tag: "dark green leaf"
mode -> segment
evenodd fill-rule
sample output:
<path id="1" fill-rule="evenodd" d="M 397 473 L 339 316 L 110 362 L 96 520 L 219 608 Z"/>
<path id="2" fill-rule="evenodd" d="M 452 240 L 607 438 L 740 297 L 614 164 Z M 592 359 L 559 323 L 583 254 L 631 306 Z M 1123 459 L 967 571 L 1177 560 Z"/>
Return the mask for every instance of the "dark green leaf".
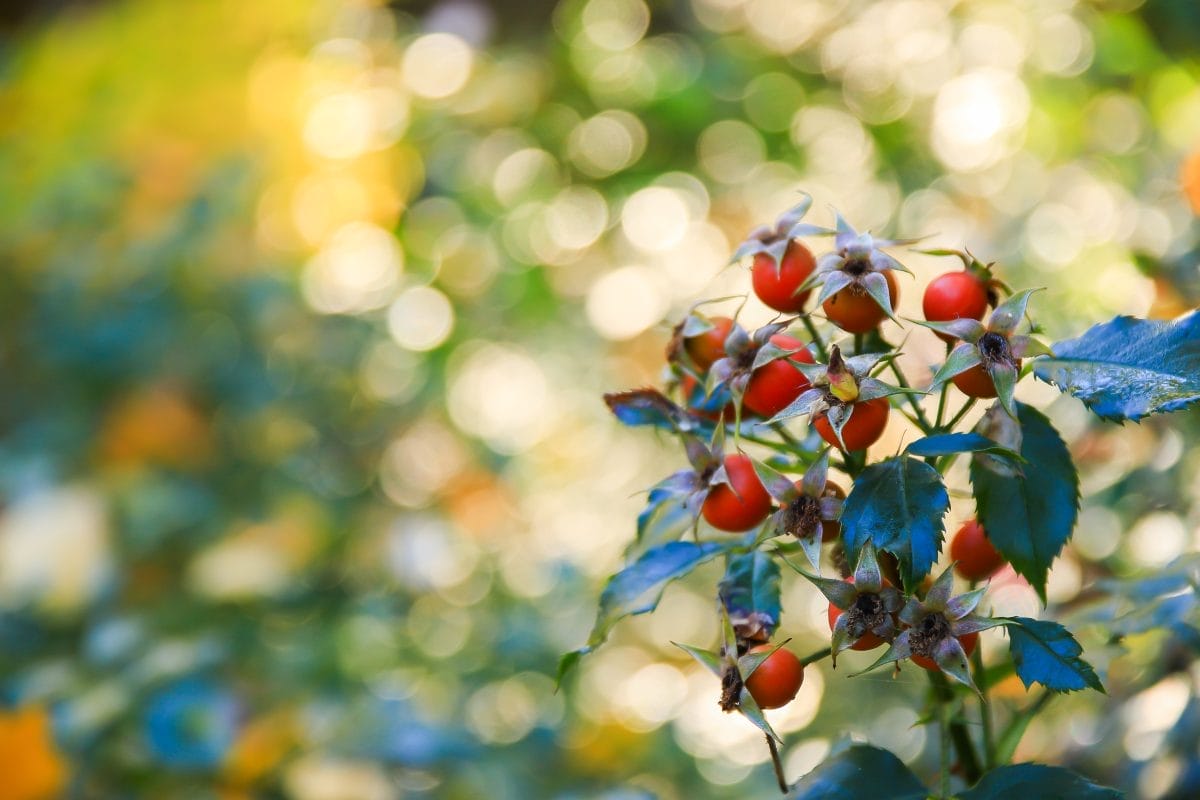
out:
<path id="1" fill-rule="evenodd" d="M 894 755 L 886 750 L 862 744 L 855 745 L 828 759 L 793 785 L 786 800 L 924 800 L 928 794 L 927 790 L 912 772 Z"/>
<path id="2" fill-rule="evenodd" d="M 977 454 L 971 461 L 970 474 L 977 505 L 977 515 L 993 544 L 1018 572 L 1026 578 L 1045 601 L 1046 575 L 1049 567 L 1071 535 L 1078 515 L 1078 477 L 1066 446 L 1046 417 L 1031 407 L 1018 403 L 1018 418 L 1021 430 L 1020 454 L 1027 461 L 1020 470 L 993 468 L 994 456 Z"/>
<path id="3" fill-rule="evenodd" d="M 1138 420 L 1152 413 L 1178 411 L 1200 399 L 1200 311 L 1193 311 L 1173 321 L 1144 320 L 1125 316 L 1094 326 L 1079 338 L 1053 344 L 1054 356 L 1037 360 L 1034 372 L 1037 377 L 1080 399 L 1094 412 L 1103 418 L 1117 421 Z"/>
<path id="4" fill-rule="evenodd" d="M 922 457 L 936 457 L 962 453 L 970 453 L 981 452 L 1004 457 L 1020 462 L 1020 455 L 993 440 L 974 432 L 969 433 L 951 433 L 928 436 L 913 442 L 904 451 L 910 455 Z"/>
<path id="5" fill-rule="evenodd" d="M 725 575 L 719 585 L 719 595 L 735 627 L 746 626 L 763 630 L 769 638 L 779 624 L 781 615 L 780 594 L 780 567 L 767 553 L 755 550 L 747 553 L 730 556 Z"/>
<path id="6" fill-rule="evenodd" d="M 897 456 L 870 466 L 858 477 L 843 507 L 841 522 L 847 547 L 854 558 L 868 540 L 873 540 L 876 548 L 894 553 L 900 561 L 902 578 L 906 587 L 912 587 L 927 573 L 937 558 L 943 539 L 944 527 L 943 518 L 949 506 L 948 493 L 937 471 L 924 462 L 908 456 Z"/>
<path id="7" fill-rule="evenodd" d="M 1019 764 L 1000 767 L 985 774 L 974 788 L 959 795 L 962 800 L 1010 800 L 1015 797 L 1036 798 L 1040 800 L 1117 800 L 1125 795 L 1114 789 L 1098 785 L 1078 774 L 1065 768 L 1036 764 Z"/>
<path id="8" fill-rule="evenodd" d="M 1055 622 L 1014 616 L 1005 622 L 1010 641 L 1010 650 L 1017 673 L 1027 689 L 1036 681 L 1052 691 L 1066 692 L 1092 688 L 1103 693 L 1104 689 L 1092 666 L 1081 658 L 1082 648 L 1067 629 Z"/>

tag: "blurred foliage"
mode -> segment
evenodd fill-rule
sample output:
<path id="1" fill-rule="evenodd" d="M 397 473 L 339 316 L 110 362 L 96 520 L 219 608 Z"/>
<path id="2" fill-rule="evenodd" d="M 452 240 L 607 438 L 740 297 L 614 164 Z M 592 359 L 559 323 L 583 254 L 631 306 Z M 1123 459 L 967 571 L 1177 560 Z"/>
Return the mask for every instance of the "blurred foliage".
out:
<path id="1" fill-rule="evenodd" d="M 662 449 L 606 419 L 601 390 L 657 382 L 668 319 L 697 299 L 746 291 L 745 272 L 721 269 L 737 240 L 793 203 L 798 187 L 836 205 L 857 225 L 969 248 L 1018 284 L 1048 286 L 1041 314 L 1056 339 L 1116 313 L 1170 318 L 1200 297 L 1195 212 L 1200 206 L 1200 21 L 1191 0 L 1001 4 L 828 0 L 562 0 L 549 15 L 463 0 L 386 7 L 359 2 L 119 0 L 73 6 L 10 31 L 0 51 L 0 371 L 0 748 L 3 800 L 54 797 L 533 798 L 745 797 L 773 791 L 760 735 L 742 720 L 719 714 L 712 679 L 667 642 L 716 640 L 713 598 L 672 586 L 657 617 L 624 624 L 559 694 L 552 692 L 555 658 L 585 641 L 600 578 L 620 564 L 646 488 L 672 467 Z M 1195 626 L 1109 638 L 1100 623 L 1086 643 L 1111 696 L 1063 698 L 1031 726 L 1021 751 L 1146 797 L 1195 797 L 1200 776 Z M 1083 468 L 1085 504 L 1076 539 L 1050 575 L 1050 615 L 1084 602 L 1091 584 L 1158 568 L 1199 543 L 1197 412 L 1126 428 L 1092 422 L 1072 400 L 1057 400 L 1050 412 Z M 925 775 L 936 757 L 906 700 L 920 682 L 855 680 L 813 668 L 797 701 L 772 716 L 794 779 L 851 736 L 890 748 Z M 782 631 L 815 650 L 829 634 L 815 592 L 787 578 Z M 1012 575 L 990 593 L 997 613 L 1040 615 L 1033 591 Z M 939 345 L 932 337 L 905 349 L 914 364 L 931 363 Z M 1025 696 L 1015 677 L 996 689 L 1007 709 Z M 907 264 L 923 278 L 944 267 L 915 254 Z M 916 298 L 902 289 L 900 313 L 915 316 Z"/>

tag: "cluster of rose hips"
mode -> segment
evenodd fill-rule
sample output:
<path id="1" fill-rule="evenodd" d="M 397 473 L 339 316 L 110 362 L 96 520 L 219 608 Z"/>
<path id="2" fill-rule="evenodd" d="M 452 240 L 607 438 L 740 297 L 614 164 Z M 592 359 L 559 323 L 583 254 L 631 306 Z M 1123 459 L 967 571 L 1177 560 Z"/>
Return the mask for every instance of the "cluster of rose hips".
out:
<path id="1" fill-rule="evenodd" d="M 882 436 L 892 408 L 888 397 L 911 390 L 886 384 L 872 376 L 875 366 L 890 356 L 843 355 L 837 344 L 816 354 L 804 341 L 784 332 L 795 316 L 748 333 L 730 316 L 707 317 L 694 310 L 676 329 L 667 350 L 668 362 L 688 413 L 723 428 L 751 417 L 768 424 L 806 414 L 822 440 L 846 455 L 864 450 Z M 838 215 L 836 232 L 801 222 L 811 202 L 807 199 L 780 217 L 775 226 L 756 229 L 734 254 L 735 262 L 751 256 L 752 290 L 763 303 L 784 315 L 806 315 L 811 294 L 829 322 L 855 337 L 856 345 L 893 314 L 900 290 L 893 272 L 908 270 L 881 249 L 913 240 L 880 240 L 854 230 Z M 971 614 L 981 592 L 950 599 L 952 575 L 949 570 L 906 604 L 898 591 L 894 557 L 865 546 L 853 575 L 842 582 L 808 576 L 828 597 L 833 656 L 843 649 L 869 650 L 891 641 L 896 652 L 928 670 L 946 669 L 961 681 L 982 626 Z M 924 324 L 947 343 L 947 363 L 934 378 L 934 386 L 950 380 L 968 398 L 1001 398 L 1002 406 L 1012 414 L 1012 391 L 1024 354 L 1038 351 L 1031 337 L 1012 335 L 1023 316 L 1027 292 L 999 309 L 1001 285 L 988 266 L 958 251 L 924 251 L 932 254 L 959 256 L 964 268 L 940 275 L 927 285 L 923 298 Z M 774 512 L 776 534 L 794 534 L 816 568 L 820 544 L 840 539 L 839 515 L 845 490 L 826 479 L 828 456 L 823 456 L 798 483 L 773 473 L 741 453 L 724 454 L 718 438 L 710 451 L 697 444 L 688 451 L 694 465 L 692 501 L 700 501 L 699 512 L 714 529 L 737 533 L 758 527 Z M 749 672 L 744 685 L 761 709 L 778 708 L 793 699 L 803 682 L 803 663 L 792 653 L 738 631 L 739 651 L 770 654 Z M 1005 564 L 979 523 L 971 519 L 956 533 L 949 548 L 958 574 L 973 583 L 989 578 Z M 835 234 L 835 250 L 817 259 L 798 237 Z M 997 309 L 986 328 L 980 323 L 989 306 Z"/>
<path id="2" fill-rule="evenodd" d="M 938 582 L 945 597 L 949 596 L 951 571 L 947 570 L 939 582 L 927 581 L 922 601 L 914 597 L 906 607 L 895 587 L 900 581 L 884 576 L 889 566 L 886 558 L 879 559 L 872 551 L 864 554 L 855 573 L 842 582 L 810 577 L 829 598 L 827 620 L 833 637 L 832 652 L 835 660 L 841 650 L 867 651 L 876 649 L 894 639 L 901 626 L 928 625 L 931 630 L 918 632 L 931 635 L 931 646 L 935 648 L 951 634 L 958 644 L 964 657 L 970 657 L 978 643 L 978 632 L 970 615 L 973 605 L 957 618 L 947 612 L 951 601 L 934 598 Z M 761 709 L 778 709 L 795 698 L 804 681 L 804 665 L 794 652 L 762 642 L 749 648 L 750 653 L 768 652 L 768 656 L 745 680 L 745 686 Z M 954 562 L 953 571 L 972 583 L 988 580 L 1005 565 L 1005 561 L 990 542 L 982 526 L 973 518 L 964 523 L 952 539 L 950 553 Z M 909 640 L 907 658 L 927 671 L 940 672 L 942 667 Z M 932 630 L 942 624 L 948 626 L 948 631 Z"/>

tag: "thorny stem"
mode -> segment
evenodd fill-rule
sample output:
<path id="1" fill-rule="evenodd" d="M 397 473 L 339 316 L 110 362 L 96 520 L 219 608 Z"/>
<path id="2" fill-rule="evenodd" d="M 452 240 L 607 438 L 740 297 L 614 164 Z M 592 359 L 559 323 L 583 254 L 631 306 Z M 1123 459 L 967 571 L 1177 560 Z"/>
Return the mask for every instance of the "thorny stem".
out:
<path id="1" fill-rule="evenodd" d="M 777 745 L 774 739 L 769 734 L 766 738 L 769 748 L 773 764 L 776 780 L 781 793 L 786 795 L 789 790 Z"/>
<path id="2" fill-rule="evenodd" d="M 976 681 L 980 691 L 980 710 L 983 740 L 984 765 L 987 770 L 993 769 L 995 765 L 995 746 L 990 705 L 988 699 L 988 684 L 983 680 L 984 670 L 982 655 L 982 643 L 978 642 L 972 656 L 974 670 L 977 676 Z"/>
<path id="3" fill-rule="evenodd" d="M 963 770 L 963 776 L 969 786 L 978 781 L 982 774 L 977 754 L 965 724 L 960 720 L 949 720 L 947 725 L 949 736 L 953 744 L 959 763 Z M 929 679 L 934 688 L 935 700 L 948 716 L 949 704 L 953 701 L 954 691 L 941 671 L 928 673 Z"/>
<path id="4" fill-rule="evenodd" d="M 828 363 L 828 352 L 823 339 L 817 329 L 810 316 L 806 314 L 801 316 L 802 322 L 806 328 L 817 350 L 822 362 Z"/>

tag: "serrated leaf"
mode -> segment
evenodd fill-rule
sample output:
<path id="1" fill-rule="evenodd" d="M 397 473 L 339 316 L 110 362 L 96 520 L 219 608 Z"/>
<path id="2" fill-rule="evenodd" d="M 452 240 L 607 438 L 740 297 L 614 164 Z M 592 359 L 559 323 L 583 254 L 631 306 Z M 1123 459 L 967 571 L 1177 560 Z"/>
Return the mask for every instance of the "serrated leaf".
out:
<path id="1" fill-rule="evenodd" d="M 961 453 L 985 453 L 998 456 L 1019 462 L 1025 461 L 1018 453 L 980 434 L 973 432 L 969 433 L 952 433 L 932 435 L 916 440 L 905 448 L 905 452 L 911 455 L 921 457 L 937 457 Z"/>
<path id="2" fill-rule="evenodd" d="M 786 796 L 787 800 L 925 800 L 928 792 L 917 777 L 893 754 L 888 751 L 868 745 L 854 745 L 826 760 L 794 784 Z"/>
<path id="3" fill-rule="evenodd" d="M 1071 536 L 1078 514 L 1078 477 L 1066 446 L 1046 417 L 1031 407 L 1018 403 L 1017 408 L 1021 434 L 1020 454 L 1026 461 L 1021 470 L 996 470 L 988 462 L 993 456 L 977 455 L 971 460 L 970 475 L 977 506 L 977 517 L 988 533 L 992 543 L 1019 574 L 1023 575 L 1045 600 L 1045 585 L 1048 568 Z"/>
<path id="4" fill-rule="evenodd" d="M 779 624 L 781 616 L 780 591 L 781 575 L 779 565 L 765 553 L 756 550 L 747 553 L 733 555 L 729 558 L 725 574 L 719 585 L 719 597 L 735 627 L 744 624 L 759 625 L 769 638 Z"/>
<path id="5" fill-rule="evenodd" d="M 1067 692 L 1092 688 L 1104 694 L 1104 688 L 1091 665 L 1081 658 L 1082 648 L 1067 629 L 1055 622 L 1021 617 L 1005 618 L 1005 624 L 1010 640 L 1010 650 L 1018 676 L 1027 688 L 1036 682 L 1055 692 Z"/>
<path id="6" fill-rule="evenodd" d="M 1116 421 L 1139 420 L 1150 414 L 1182 410 L 1200 399 L 1200 309 L 1170 322 L 1122 316 L 1093 327 L 1078 338 L 1056 343 L 1052 347 L 1055 355 L 1037 360 L 1034 370 L 1036 376 L 1083 401 L 1088 408 L 1103 418 Z"/>
<path id="7" fill-rule="evenodd" d="M 904 586 L 911 589 L 929 570 L 936 560 L 943 540 L 944 528 L 943 518 L 949 507 L 949 496 L 939 473 L 926 463 L 908 456 L 896 456 L 870 466 L 859 475 L 843 506 L 841 520 L 846 546 L 854 558 L 869 539 L 877 549 L 890 551 L 899 559 Z"/>
<path id="8" fill-rule="evenodd" d="M 1015 797 L 1038 798 L 1062 798 L 1066 800 L 1118 800 L 1126 795 L 1118 790 L 1098 785 L 1070 770 L 1060 767 L 1029 763 L 1003 766 L 987 772 L 972 789 L 957 795 L 962 800 L 1010 800 Z"/>
<path id="9" fill-rule="evenodd" d="M 669 542 L 648 551 L 632 564 L 610 578 L 601 594 L 597 616 L 586 646 L 563 656 L 559 662 L 558 681 L 576 664 L 581 656 L 591 652 L 605 640 L 612 627 L 623 618 L 652 611 L 656 607 L 667 584 L 689 573 L 694 569 L 732 547 L 733 543 L 700 542 Z"/>

